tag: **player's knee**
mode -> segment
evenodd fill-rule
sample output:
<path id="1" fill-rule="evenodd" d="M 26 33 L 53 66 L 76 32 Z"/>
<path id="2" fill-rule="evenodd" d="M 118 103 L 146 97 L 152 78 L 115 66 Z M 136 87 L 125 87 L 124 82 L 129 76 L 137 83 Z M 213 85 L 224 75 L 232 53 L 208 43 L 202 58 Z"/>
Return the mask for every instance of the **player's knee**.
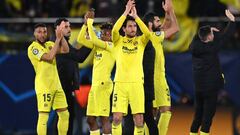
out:
<path id="1" fill-rule="evenodd" d="M 58 109 L 57 113 L 59 117 L 59 119 L 65 120 L 68 121 L 69 119 L 69 113 L 67 109 L 63 110 L 61 110 L 59 111 Z"/>
<path id="2" fill-rule="evenodd" d="M 94 117 L 87 117 L 87 122 L 89 125 L 90 126 L 97 124 L 96 123 L 96 118 Z"/>
<path id="3" fill-rule="evenodd" d="M 123 118 L 122 114 L 114 114 L 113 117 L 113 124 L 116 125 L 120 124 L 122 121 L 122 116 Z"/>
<path id="4" fill-rule="evenodd" d="M 138 127 L 143 127 L 144 125 L 144 119 L 142 114 L 135 114 L 133 117 L 135 126 Z"/>
<path id="5" fill-rule="evenodd" d="M 109 119 L 109 117 L 101 117 L 101 123 L 104 125 L 110 122 Z"/>
<path id="6" fill-rule="evenodd" d="M 38 123 L 45 124 L 48 122 L 49 114 L 50 113 L 40 112 L 39 111 L 38 119 Z"/>
<path id="7" fill-rule="evenodd" d="M 162 106 L 164 107 L 160 107 L 160 112 L 162 113 L 167 112 L 171 112 L 171 107 L 169 106 Z"/>

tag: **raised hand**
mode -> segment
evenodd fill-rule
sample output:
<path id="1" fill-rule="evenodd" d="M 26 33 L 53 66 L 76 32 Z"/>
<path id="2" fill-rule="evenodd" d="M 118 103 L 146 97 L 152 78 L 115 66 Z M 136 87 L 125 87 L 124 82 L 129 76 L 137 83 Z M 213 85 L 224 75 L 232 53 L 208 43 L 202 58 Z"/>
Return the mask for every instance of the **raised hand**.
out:
<path id="1" fill-rule="evenodd" d="M 138 17 L 136 7 L 134 7 L 136 6 L 132 7 L 131 12 L 129 15 L 133 17 L 135 19 Z"/>
<path id="2" fill-rule="evenodd" d="M 55 31 L 56 37 L 56 38 L 61 39 L 63 38 L 63 30 L 65 26 L 65 22 L 63 20 L 59 26 L 58 25 Z"/>
<path id="3" fill-rule="evenodd" d="M 94 10 L 95 11 L 94 9 L 91 9 L 87 12 L 89 12 L 88 15 L 89 18 L 94 19 L 95 14 Z"/>
<path id="4" fill-rule="evenodd" d="M 211 27 L 211 31 L 214 32 L 219 32 L 220 30 L 215 27 Z"/>
<path id="5" fill-rule="evenodd" d="M 84 25 L 87 25 L 87 21 L 89 12 L 87 11 L 84 16 Z"/>
<path id="6" fill-rule="evenodd" d="M 172 4 L 172 0 L 165 0 L 165 3 L 163 0 L 162 5 L 162 6 L 165 12 L 170 12 L 173 8 Z"/>
<path id="7" fill-rule="evenodd" d="M 133 6 L 134 8 L 135 6 L 135 1 L 133 0 L 128 0 L 126 7 L 126 8 L 123 15 L 127 16 L 130 12 Z"/>
<path id="8" fill-rule="evenodd" d="M 228 10 L 225 10 L 225 13 L 228 18 L 232 21 L 235 22 L 235 18 L 233 14 Z"/>

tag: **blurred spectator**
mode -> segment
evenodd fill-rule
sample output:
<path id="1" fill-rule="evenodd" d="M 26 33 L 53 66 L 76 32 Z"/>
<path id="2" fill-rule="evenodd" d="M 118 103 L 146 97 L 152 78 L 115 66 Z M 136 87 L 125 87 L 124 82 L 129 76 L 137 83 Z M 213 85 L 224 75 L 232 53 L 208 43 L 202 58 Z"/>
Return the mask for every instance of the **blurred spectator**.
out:
<path id="1" fill-rule="evenodd" d="M 223 4 L 218 1 L 220 0 L 189 0 L 190 4 L 189 5 L 188 15 L 191 17 L 196 17 L 201 16 L 199 17 L 206 16 L 217 16 L 224 15 L 225 13 L 226 5 Z"/>
<path id="2" fill-rule="evenodd" d="M 99 17 L 116 17 L 121 16 L 122 12 L 125 8 L 125 6 L 127 2 L 127 0 L 94 0 L 92 6 L 96 8 L 96 16 Z M 143 1 L 136 0 L 136 5 L 140 7 L 140 2 L 141 2 Z M 139 10 L 138 13 L 140 15 L 139 13 L 143 10 L 145 10 L 143 9 L 141 10 Z M 145 1 L 144 1 L 142 2 L 147 2 Z"/>
<path id="3" fill-rule="evenodd" d="M 5 0 L 0 0 L 0 18 L 4 17 L 8 17 L 8 15 L 7 8 L 5 7 L 7 7 L 6 4 Z"/>
<path id="4" fill-rule="evenodd" d="M 89 9 L 92 2 L 92 0 L 73 0 L 73 2 L 70 9 L 70 12 L 69 16 L 72 17 L 80 17 L 84 16 L 84 15 Z"/>
<path id="5" fill-rule="evenodd" d="M 40 0 L 40 5 L 42 6 L 41 9 L 42 14 L 39 16 L 46 17 L 68 17 L 69 15 L 70 8 L 72 1 L 70 0 Z"/>
<path id="6" fill-rule="evenodd" d="M 0 1 L 5 1 L 5 3 L 4 3 L 6 7 L 7 12 L 10 18 L 11 17 L 22 17 L 23 15 L 23 11 L 24 13 L 23 8 L 23 4 L 21 0 L 2 0 Z"/>

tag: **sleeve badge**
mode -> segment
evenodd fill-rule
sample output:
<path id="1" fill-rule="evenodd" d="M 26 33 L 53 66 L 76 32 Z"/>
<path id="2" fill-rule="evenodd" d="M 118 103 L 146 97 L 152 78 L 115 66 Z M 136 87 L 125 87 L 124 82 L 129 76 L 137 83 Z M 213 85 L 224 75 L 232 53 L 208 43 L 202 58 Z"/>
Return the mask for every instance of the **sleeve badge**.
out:
<path id="1" fill-rule="evenodd" d="M 32 50 L 32 52 L 35 56 L 36 55 L 39 53 L 39 50 L 35 48 Z"/>
<path id="2" fill-rule="evenodd" d="M 159 31 L 155 32 L 155 34 L 156 36 L 160 36 L 161 35 L 161 31 Z"/>

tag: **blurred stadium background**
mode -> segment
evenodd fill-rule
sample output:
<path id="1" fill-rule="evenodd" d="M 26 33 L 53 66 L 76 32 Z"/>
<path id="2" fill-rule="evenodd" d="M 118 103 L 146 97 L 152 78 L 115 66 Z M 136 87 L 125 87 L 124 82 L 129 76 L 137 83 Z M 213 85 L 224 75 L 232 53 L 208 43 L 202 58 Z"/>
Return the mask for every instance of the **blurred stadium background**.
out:
<path id="1" fill-rule="evenodd" d="M 58 17 L 66 17 L 70 20 L 72 27 L 71 43 L 76 46 L 76 38 L 83 21 L 82 18 L 85 12 L 91 7 L 96 8 L 96 23 L 100 24 L 107 21 L 114 21 L 123 13 L 125 6 L 125 0 L 0 0 L 0 135 L 29 135 L 36 134 L 35 130 L 37 121 L 37 109 L 34 88 L 34 71 L 27 57 L 27 48 L 33 40 L 33 25 L 40 22 L 47 23 L 50 35 L 53 30 L 53 24 Z M 226 19 L 223 11 L 228 7 L 236 16 L 240 16 L 240 0 L 173 0 L 175 12 L 180 26 L 180 32 L 170 39 L 164 42 L 164 46 L 166 59 L 166 73 L 171 92 L 173 107 L 173 116 L 171 121 L 168 135 L 187 135 L 189 130 L 193 113 L 193 102 L 194 94 L 191 64 L 191 55 L 188 51 L 189 44 L 194 36 L 199 26 L 209 24 L 217 27 L 221 29 L 226 25 Z M 240 25 L 240 18 L 237 18 L 236 27 L 229 34 L 221 49 L 220 58 L 226 80 L 226 87 L 219 93 L 217 114 L 216 114 L 211 132 L 214 135 L 240 135 L 240 115 L 239 111 L 240 101 Z M 163 17 L 165 15 L 161 6 L 162 0 L 136 0 L 138 13 L 141 16 L 150 11 L 154 11 Z M 87 128 L 85 117 L 85 108 L 76 103 L 78 117 L 75 123 L 74 134 L 87 134 Z M 86 63 L 81 65 L 81 71 L 80 69 L 82 91 L 89 88 L 91 83 L 91 62 L 90 58 Z M 52 123 L 55 115 L 52 111 L 48 126 L 49 128 L 49 134 L 54 134 Z"/>

